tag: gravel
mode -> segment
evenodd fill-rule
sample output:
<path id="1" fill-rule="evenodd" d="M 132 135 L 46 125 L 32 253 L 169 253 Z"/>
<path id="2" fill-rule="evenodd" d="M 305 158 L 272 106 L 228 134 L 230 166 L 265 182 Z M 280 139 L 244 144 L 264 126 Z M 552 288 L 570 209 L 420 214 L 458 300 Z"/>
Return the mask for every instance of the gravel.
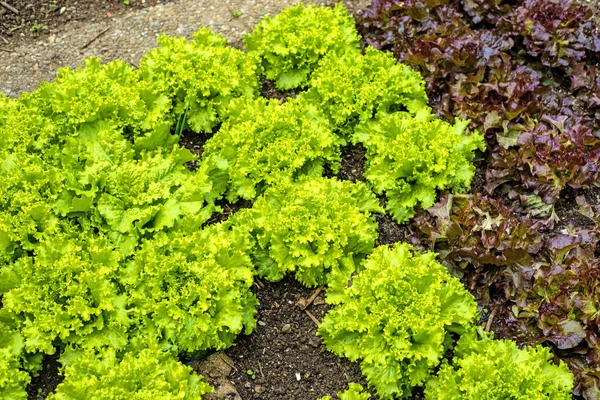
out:
<path id="1" fill-rule="evenodd" d="M 14 98 L 23 92 L 33 91 L 42 81 L 49 81 L 54 78 L 58 69 L 65 66 L 78 67 L 87 57 L 94 56 L 99 57 L 106 61 L 120 59 L 137 66 L 141 57 L 150 49 L 156 47 L 156 38 L 160 33 L 191 38 L 192 34 L 202 27 L 206 27 L 228 38 L 232 45 L 240 47 L 242 37 L 249 32 L 265 15 L 274 15 L 289 6 L 296 5 L 300 0 L 174 0 L 167 3 L 131 11 L 107 21 L 94 22 L 76 21 L 68 22 L 58 31 L 40 40 L 28 42 L 0 53 L 0 92 Z M 345 0 L 345 5 L 353 12 L 358 12 L 369 4 L 370 0 Z M 331 5 L 332 0 L 306 0 L 305 4 Z"/>

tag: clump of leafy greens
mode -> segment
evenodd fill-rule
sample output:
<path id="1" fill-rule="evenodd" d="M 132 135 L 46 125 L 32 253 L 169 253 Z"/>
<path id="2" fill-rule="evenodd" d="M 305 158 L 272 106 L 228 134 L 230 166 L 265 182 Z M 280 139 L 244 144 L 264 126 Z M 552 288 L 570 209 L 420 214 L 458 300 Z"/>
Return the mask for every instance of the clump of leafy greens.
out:
<path id="1" fill-rule="evenodd" d="M 262 98 L 250 103 L 239 103 L 230 110 L 230 118 L 212 138 L 204 145 L 203 162 L 213 163 L 221 173 L 218 178 L 213 180 L 219 186 L 227 187 L 226 196 L 227 200 L 232 203 L 241 198 L 251 200 L 263 193 L 266 188 L 280 182 L 292 181 L 301 176 L 320 177 L 328 164 L 334 172 L 338 170 L 340 159 L 339 139 L 332 131 L 328 120 L 317 107 L 302 99 L 297 99 L 281 104 L 276 100 L 268 101 Z"/>
<path id="2" fill-rule="evenodd" d="M 28 398 L 26 388 L 31 379 L 30 374 L 24 369 L 28 366 L 27 358 L 25 356 L 23 339 L 19 332 L 6 323 L 3 311 L 0 309 L 0 397 L 4 399 L 25 400 Z M 38 361 L 37 365 L 29 365 L 29 368 L 32 372 L 39 369 L 40 366 Z"/>
<path id="3" fill-rule="evenodd" d="M 327 55 L 334 54 L 340 56 L 346 53 L 360 53 L 359 42 L 359 37 L 356 31 L 354 19 L 348 13 L 341 3 L 337 3 L 334 8 L 320 7 L 300 3 L 296 6 L 288 8 L 274 17 L 265 17 L 254 29 L 251 34 L 243 39 L 250 54 L 255 53 L 260 55 L 267 79 L 274 80 L 278 89 L 291 89 L 306 86 L 311 74 L 321 59 Z"/>
<path id="4" fill-rule="evenodd" d="M 18 357 L 6 354 L 2 351 L 3 360 L 0 363 L 0 395 L 3 399 L 26 400 L 28 397 L 26 390 L 27 385 L 30 383 L 31 378 L 29 373 L 22 370 L 21 364 Z"/>
<path id="5" fill-rule="evenodd" d="M 406 112 L 399 112 L 383 115 L 358 126 L 352 139 L 356 143 L 362 143 L 367 150 L 364 176 L 378 194 L 385 194 L 387 198 L 387 209 L 395 220 L 400 223 L 405 222 L 414 215 L 417 206 L 427 209 L 435 203 L 437 189 L 463 190 L 469 186 L 475 171 L 473 164 L 474 151 L 483 147 L 483 137 L 476 133 L 466 136 L 465 131 L 468 121 L 458 121 L 454 126 L 435 118 L 425 109 L 413 115 Z"/>
<path id="6" fill-rule="evenodd" d="M 299 95 L 317 104 L 330 120 L 335 130 L 345 138 L 349 138 L 356 125 L 390 112 L 406 110 L 413 114 L 427 108 L 428 99 L 424 89 L 424 81 L 419 74 L 406 65 L 397 63 L 391 54 L 368 47 L 365 55 L 353 52 L 325 57 L 311 76 L 308 90 Z"/>
<path id="7" fill-rule="evenodd" d="M 550 125 L 538 124 L 533 129 L 521 133 L 517 140 L 517 146 L 499 149 L 493 156 L 488 173 L 488 181 L 486 187 L 490 193 L 496 188 L 506 182 L 522 181 L 522 186 L 541 198 L 546 204 L 552 204 L 559 200 L 562 191 L 567 187 L 575 189 L 590 187 L 598 181 L 599 173 L 598 166 L 600 162 L 600 140 L 591 128 L 581 123 L 573 123 L 573 120 L 565 116 L 555 119 L 545 115 L 542 120 Z M 510 190 L 515 191 L 514 187 Z"/>
<path id="8" fill-rule="evenodd" d="M 342 392 L 337 392 L 337 398 L 340 400 L 370 400 L 370 394 L 364 391 L 362 384 L 352 382 L 348 384 L 348 389 Z M 325 396 L 318 400 L 332 400 L 331 396 Z"/>
<path id="9" fill-rule="evenodd" d="M 222 349 L 231 345 L 235 336 L 243 331 L 250 333 L 255 325 L 254 315 L 257 301 L 249 289 L 253 280 L 252 266 L 248 254 L 250 244 L 248 238 L 219 224 L 192 234 L 160 234 L 145 242 L 131 259 L 105 237 L 88 231 L 57 234 L 47 238 L 35 247 L 36 255 L 23 257 L 1 271 L 14 283 L 3 294 L 3 311 L 10 314 L 22 334 L 26 350 L 32 353 L 36 351 L 52 354 L 57 341 L 74 349 L 110 347 L 116 350 L 135 349 L 144 343 L 159 343 L 163 348 L 189 353 L 212 348 Z"/>
<path id="10" fill-rule="evenodd" d="M 357 264 L 373 250 L 377 236 L 377 224 L 369 212 L 383 212 L 378 200 L 365 184 L 339 181 L 335 179 L 315 178 L 304 180 L 298 183 L 281 183 L 266 191 L 264 195 L 258 198 L 251 209 L 240 210 L 234 217 L 234 224 L 245 230 L 249 230 L 255 241 L 252 256 L 258 275 L 270 281 L 279 281 L 289 272 L 294 273 L 297 280 L 307 286 L 323 285 L 336 280 L 344 288 Z"/>
<path id="11" fill-rule="evenodd" d="M 58 224 L 58 219 L 63 218 L 76 224 L 89 225 L 105 233 L 126 252 L 132 252 L 142 237 L 164 229 L 174 228 L 193 231 L 206 221 L 217 208 L 213 203 L 217 194 L 209 177 L 210 163 L 205 164 L 197 174 L 192 174 L 184 165 L 195 158 L 189 151 L 172 144 L 168 127 L 132 142 L 126 138 L 126 128 L 115 129 L 113 120 L 83 124 L 71 135 L 62 137 L 56 142 L 51 131 L 39 140 L 50 142 L 42 149 L 23 141 L 13 150 L 3 150 L 0 157 L 3 167 L 0 173 L 5 183 L 1 190 L 7 195 L 0 204 L 0 213 L 6 213 L 2 223 L 12 226 L 0 229 L 6 235 L 0 250 L 14 252 L 15 240 L 22 242 L 32 240 L 22 235 L 29 225 L 28 235 L 35 235 Z M 23 124 L 15 118 L 13 123 L 7 123 L 4 129 L 10 139 L 11 132 L 19 132 Z M 43 123 L 44 118 L 34 122 Z M 33 111 L 27 107 L 24 112 Z"/>
<path id="12" fill-rule="evenodd" d="M 249 101 L 257 97 L 260 85 L 259 78 L 261 71 L 260 62 L 257 55 L 243 52 L 232 47 L 226 47 L 226 39 L 206 29 L 201 29 L 194 36 L 194 40 L 189 41 L 181 37 L 160 36 L 158 39 L 159 47 L 148 52 L 140 62 L 140 75 L 144 84 L 142 92 L 143 98 L 159 104 L 165 108 L 172 123 L 181 124 L 180 129 L 188 129 L 200 133 L 208 133 L 222 121 L 230 101 L 235 98 L 241 98 Z"/>
<path id="13" fill-rule="evenodd" d="M 545 257 L 540 257 L 536 266 L 536 274 L 532 291 L 527 292 L 527 301 L 517 305 L 512 310 L 518 324 L 509 332 L 516 336 L 524 331 L 533 332 L 553 345 L 558 356 L 567 363 L 576 377 L 576 385 L 575 392 L 590 400 L 600 397 L 600 357 L 597 343 L 600 338 L 598 327 L 600 320 L 598 309 L 600 298 L 600 278 L 597 267 L 600 260 L 596 252 L 600 237 L 597 226 L 592 229 L 571 227 L 547 238 Z"/>
<path id="14" fill-rule="evenodd" d="M 142 136 L 164 122 L 167 111 L 159 101 L 155 102 L 145 99 L 140 92 L 139 74 L 133 67 L 122 61 L 114 61 L 101 66 L 100 59 L 91 57 L 85 61 L 85 68 L 74 70 L 65 67 L 59 70 L 55 81 L 42 83 L 36 91 L 22 95 L 18 102 L 37 115 L 27 117 L 24 126 L 31 130 L 29 124 L 39 118 L 45 118 L 48 126 L 43 127 L 39 132 L 32 132 L 32 138 L 24 138 L 26 142 L 48 140 L 51 136 L 55 140 L 63 140 L 69 138 L 64 132 L 73 132 L 85 126 L 109 124 L 112 129 L 119 130 L 123 129 L 126 136 L 130 140 Z"/>
<path id="15" fill-rule="evenodd" d="M 514 281 L 516 285 L 525 285 L 532 275 L 531 264 L 544 245 L 542 236 L 531 221 L 519 218 L 510 208 L 503 205 L 501 201 L 495 200 L 480 194 L 474 195 L 446 195 L 434 206 L 416 216 L 413 223 L 421 241 L 425 242 L 440 255 L 442 261 L 447 265 L 464 270 L 470 269 L 468 274 L 469 286 L 473 287 L 478 279 L 485 279 L 485 283 L 478 287 L 485 290 L 501 275 Z M 482 296 L 488 298 L 486 291 Z"/>
<path id="16" fill-rule="evenodd" d="M 425 398 L 433 400 L 477 400 L 481 399 L 496 400 L 512 399 L 519 400 L 570 400 L 573 386 L 573 376 L 562 361 L 557 365 L 552 364 L 552 354 L 548 348 L 538 346 L 519 349 L 514 342 L 505 340 L 494 340 L 482 332 L 478 334 L 473 330 L 459 339 L 454 350 L 454 356 L 450 365 L 445 359 L 436 376 L 428 381 L 425 392 Z"/>
<path id="17" fill-rule="evenodd" d="M 135 334 L 142 338 L 141 342 L 159 343 L 163 349 L 171 348 L 179 352 L 194 353 L 211 349 L 223 350 L 231 346 L 236 336 L 241 333 L 250 334 L 256 326 L 256 308 L 258 301 L 250 289 L 253 283 L 253 268 L 250 257 L 251 243 L 246 234 L 238 230 L 231 230 L 228 225 L 218 224 L 209 226 L 192 234 L 171 234 L 163 233 L 144 243 L 133 259 L 120 272 L 120 282 L 127 292 L 129 308 L 140 315 Z"/>
<path id="18" fill-rule="evenodd" d="M 98 353 L 92 352 L 83 352 L 72 358 L 63 370 L 65 378 L 48 398 L 50 400 L 125 399 L 141 400 L 160 399 L 172 400 L 179 399 L 184 400 L 201 399 L 204 394 L 213 393 L 213 388 L 204 381 L 202 376 L 195 374 L 191 368 L 180 363 L 172 352 L 166 352 L 156 348 L 149 348 L 134 352 L 128 352 L 122 355 L 109 348 Z"/>
<path id="19" fill-rule="evenodd" d="M 377 248 L 366 260 L 361 271 L 353 278 L 351 287 L 347 288 L 337 305 L 326 314 L 318 331 L 328 349 L 336 354 L 361 363 L 361 369 L 371 387 L 375 388 L 381 399 L 408 398 L 414 387 L 423 384 L 441 360 L 445 351 L 451 347 L 453 334 L 462 334 L 477 317 L 477 307 L 473 298 L 463 287 L 459 280 L 451 276 L 445 267 L 435 260 L 435 253 L 418 254 L 407 244 L 398 244 L 393 248 L 382 246 Z"/>

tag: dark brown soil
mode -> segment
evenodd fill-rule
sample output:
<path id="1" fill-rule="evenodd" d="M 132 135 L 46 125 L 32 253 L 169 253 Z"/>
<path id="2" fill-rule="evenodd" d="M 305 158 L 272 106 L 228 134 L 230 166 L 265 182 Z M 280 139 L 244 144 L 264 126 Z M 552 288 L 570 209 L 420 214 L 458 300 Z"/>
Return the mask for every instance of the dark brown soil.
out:
<path id="1" fill-rule="evenodd" d="M 412 237 L 413 235 L 408 222 L 401 225 L 397 223 L 387 214 L 383 215 L 378 215 L 376 217 L 379 227 L 379 236 L 376 245 L 390 245 L 399 242 L 405 242 L 415 244 L 417 248 L 419 243 L 412 243 Z"/>
<path id="2" fill-rule="evenodd" d="M 342 148 L 342 161 L 340 170 L 336 176 L 341 180 L 348 180 L 353 182 L 360 181 L 365 182 L 364 173 L 364 165 L 366 158 L 366 150 L 362 144 L 354 145 L 350 144 Z"/>
<path id="3" fill-rule="evenodd" d="M 59 354 L 58 351 L 55 355 L 49 356 L 45 356 L 42 367 L 42 370 L 38 373 L 33 375 L 30 383 L 27 388 L 28 398 L 30 400 L 40 400 L 44 399 L 55 390 L 58 385 L 63 381 L 64 377 L 58 374 L 60 365 L 58 361 Z"/>
<path id="4" fill-rule="evenodd" d="M 234 361 L 236 370 L 230 378 L 234 383 L 243 400 L 265 399 L 272 400 L 314 400 L 326 395 L 334 395 L 339 391 L 344 390 L 349 382 L 360 382 L 367 387 L 361 375 L 359 365 L 338 357 L 327 351 L 320 338 L 315 335 L 317 326 L 308 313 L 320 321 L 329 307 L 323 300 L 324 291 L 320 293 L 312 304 L 304 311 L 297 305 L 299 300 L 309 298 L 316 290 L 305 288 L 293 279 L 287 278 L 277 283 L 257 283 L 255 292 L 261 304 L 258 310 L 258 325 L 255 332 L 249 336 L 240 336 L 235 345 L 226 352 Z"/>
<path id="5" fill-rule="evenodd" d="M 206 134 L 200 134 L 190 131 L 186 131 L 182 132 L 179 141 L 180 145 L 184 147 L 198 157 L 197 160 L 191 161 L 186 164 L 188 168 L 192 171 L 196 171 L 201 161 L 205 143 L 211 138 L 218 129 L 214 129 L 216 130 L 212 133 Z"/>
<path id="6" fill-rule="evenodd" d="M 6 47 L 18 44 L 28 40 L 35 40 L 47 36 L 60 29 L 67 23 L 71 21 L 97 22 L 104 20 L 108 20 L 129 10 L 147 7 L 157 4 L 161 0 L 131 0 L 128 6 L 121 0 L 3 0 L 0 4 L 0 48 Z"/>
<path id="7" fill-rule="evenodd" d="M 592 206 L 599 203 L 595 195 L 598 193 L 598 189 L 594 188 L 576 191 L 572 189 L 568 188 L 562 191 L 559 201 L 555 205 L 555 212 L 559 219 L 555 226 L 554 231 L 560 231 L 568 226 L 587 227 L 591 228 L 595 225 L 592 220 L 582 215 L 578 211 L 578 206 L 576 202 L 576 197 L 581 195 L 585 196 Z"/>
<path id="8" fill-rule="evenodd" d="M 244 208 L 248 208 L 252 207 L 252 202 L 248 200 L 241 199 L 234 203 L 230 203 L 223 199 L 215 201 L 215 204 L 221 207 L 224 210 L 220 213 L 214 213 L 211 217 L 206 223 L 206 225 L 210 225 L 221 222 L 226 221 L 228 218 L 239 210 Z"/>
<path id="9" fill-rule="evenodd" d="M 262 97 L 269 99 L 278 99 L 281 103 L 285 102 L 289 98 L 294 98 L 303 90 L 299 90 L 291 89 L 293 90 L 282 91 L 277 89 L 274 82 L 267 80 L 264 76 L 260 78 L 262 87 L 261 93 Z"/>
<path id="10" fill-rule="evenodd" d="M 488 162 L 487 158 L 487 154 L 477 151 L 475 156 L 474 163 L 476 170 L 473 178 L 471 182 L 470 192 L 473 193 L 479 192 L 480 193 L 488 193 L 485 189 L 486 177 L 485 172 L 487 168 Z"/>

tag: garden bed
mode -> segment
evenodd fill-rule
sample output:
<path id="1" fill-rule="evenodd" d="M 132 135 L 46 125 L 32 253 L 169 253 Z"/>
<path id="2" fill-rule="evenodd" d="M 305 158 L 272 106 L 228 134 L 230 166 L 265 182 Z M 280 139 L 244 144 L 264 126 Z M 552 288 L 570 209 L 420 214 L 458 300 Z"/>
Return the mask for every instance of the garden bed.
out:
<path id="1" fill-rule="evenodd" d="M 423 72 L 434 110 L 440 118 L 453 122 L 455 117 L 472 118 L 471 128 L 482 130 L 486 135 L 487 149 L 475 153 L 474 163 L 476 168 L 467 196 L 448 197 L 448 192 L 437 191 L 436 206 L 427 212 L 416 206 L 416 219 L 398 224 L 389 213 L 378 215 L 377 246 L 402 242 L 414 244 L 416 250 L 435 250 L 441 253 L 440 259 L 459 277 L 479 302 L 480 319 L 476 323 L 486 330 L 496 332 L 496 337 L 515 340 L 520 345 L 542 344 L 571 366 L 576 376 L 576 398 L 597 399 L 595 377 L 597 369 L 595 338 L 599 330 L 593 316 L 587 316 L 576 332 L 556 331 L 577 320 L 583 308 L 561 300 L 558 306 L 552 303 L 556 298 L 538 299 L 540 270 L 548 281 L 561 278 L 564 271 L 547 270 L 547 265 L 578 272 L 587 266 L 574 265 L 580 258 L 590 266 L 585 279 L 596 279 L 598 207 L 600 203 L 597 171 L 589 172 L 598 164 L 590 160 L 582 169 L 585 178 L 566 179 L 556 194 L 532 205 L 525 200 L 544 195 L 545 187 L 537 191 L 540 177 L 527 175 L 527 158 L 524 172 L 516 173 L 504 181 L 502 190 L 490 186 L 490 175 L 503 169 L 491 161 L 495 155 L 504 154 L 497 138 L 504 139 L 497 121 L 481 120 L 468 109 L 459 108 L 452 92 L 449 97 L 441 75 L 434 70 L 427 72 L 419 57 L 422 44 L 395 42 L 380 32 L 389 29 L 381 22 L 400 15 L 399 11 L 378 11 L 377 6 L 387 1 L 375 1 L 373 7 L 358 24 L 368 43 L 393 52 L 400 60 L 404 59 Z M 307 289 L 289 277 L 278 283 L 267 283 L 259 278 L 251 288 L 262 305 L 258 309 L 256 330 L 249 336 L 240 336 L 226 353 L 232 363 L 230 372 L 225 378 L 233 383 L 241 399 L 284 399 L 311 400 L 343 390 L 351 381 L 366 384 L 358 365 L 330 354 L 315 333 L 330 305 L 325 305 L 320 290 Z M 565 103 L 551 111 L 553 116 L 566 115 L 595 131 L 579 143 L 575 134 L 575 146 L 583 146 L 585 150 L 577 156 L 582 159 L 595 156 L 595 142 L 598 138 L 596 116 L 587 106 L 577 105 L 580 97 L 596 106 L 592 100 L 595 88 L 591 88 L 592 95 L 580 88 L 572 89 L 564 79 L 558 82 L 550 94 L 543 89 L 525 89 L 525 95 L 514 102 L 527 102 L 529 110 L 509 119 L 506 126 L 526 132 L 542 121 L 542 111 L 530 102 L 540 98 Z M 345 144 L 341 149 L 341 164 L 338 173 L 325 166 L 323 175 L 351 182 L 367 182 L 365 175 L 368 151 L 363 144 Z M 57 374 L 56 357 L 46 357 L 40 374 L 34 378 L 28 388 L 29 399 L 45 398 L 62 380 Z M 546 65 L 531 54 L 525 57 L 518 50 L 506 49 L 506 57 L 524 57 L 526 65 L 546 77 L 576 71 L 580 62 L 590 67 L 585 55 L 571 64 L 567 53 L 567 64 Z M 253 205 L 250 201 L 239 198 L 234 201 L 220 200 L 215 204 L 223 209 L 207 220 L 206 226 L 226 221 Z M 216 123 L 210 134 L 199 135 L 188 130 L 181 134 L 180 143 L 201 158 L 205 145 L 222 126 Z M 278 90 L 275 83 L 262 78 L 262 96 L 284 102 L 297 96 L 302 90 Z M 462 9 L 463 16 L 451 16 L 456 20 L 465 20 L 469 29 L 489 31 L 487 11 L 470 14 Z M 416 20 L 402 22 L 415 36 L 423 34 L 427 43 L 429 32 Z M 567 282 L 559 284 L 559 291 L 566 291 L 568 297 L 571 286 L 581 285 L 579 277 L 570 275 Z M 198 370 L 202 369 L 202 360 L 184 355 L 181 360 Z M 444 22 L 443 6 L 427 12 Z M 572 293 L 594 296 L 594 284 L 587 288 Z M 195 171 L 201 167 L 199 160 L 186 163 L 189 169 Z M 422 389 L 415 388 L 412 399 L 424 399 Z M 312 298 L 312 304 L 303 310 L 302 301 Z M 381 206 L 386 206 L 386 197 L 380 194 L 378 200 Z M 595 51 L 587 49 L 589 59 L 593 60 Z M 493 226 L 485 225 L 486 217 L 493 219 Z M 209 375 L 206 380 L 214 384 L 218 379 Z M 561 156 L 560 150 L 553 149 L 555 158 Z M 454 74 L 466 73 L 458 67 Z M 570 36 L 577 44 L 581 38 Z M 490 75 L 486 69 L 484 84 Z M 550 317 L 545 319 L 538 317 L 547 313 Z M 450 225 L 454 231 L 444 231 Z M 510 236 L 518 231 L 522 236 Z M 536 272 L 528 268 L 535 264 Z M 473 93 L 459 93 L 466 97 Z"/>

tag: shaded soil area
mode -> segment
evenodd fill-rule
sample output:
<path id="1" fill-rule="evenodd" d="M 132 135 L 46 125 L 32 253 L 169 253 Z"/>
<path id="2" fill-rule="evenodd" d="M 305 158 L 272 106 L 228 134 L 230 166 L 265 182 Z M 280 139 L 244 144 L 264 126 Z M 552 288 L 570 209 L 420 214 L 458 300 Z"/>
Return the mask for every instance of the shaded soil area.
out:
<path id="1" fill-rule="evenodd" d="M 179 141 L 180 145 L 184 147 L 197 156 L 196 160 L 188 162 L 186 165 L 192 171 L 196 171 L 200 163 L 202 156 L 204 148 L 205 143 L 211 138 L 218 129 L 214 129 L 216 130 L 212 133 L 208 134 L 199 134 L 189 131 L 184 131 L 181 135 Z"/>
<path id="2" fill-rule="evenodd" d="M 364 165 L 366 158 L 366 150 L 362 144 L 354 145 L 350 144 L 342 148 L 342 160 L 340 170 L 336 176 L 341 180 L 348 180 L 354 182 L 358 181 L 365 182 L 364 173 Z"/>
<path id="3" fill-rule="evenodd" d="M 595 225 L 593 220 L 583 215 L 579 211 L 579 207 L 576 201 L 577 196 L 584 196 L 590 205 L 596 205 L 600 203 L 600 188 L 579 189 L 578 190 L 567 188 L 562 191 L 559 201 L 555 205 L 555 210 L 556 214 L 559 219 L 555 230 L 558 231 L 565 228 L 570 225 L 581 227 L 586 227 L 590 228 Z"/>
<path id="4" fill-rule="evenodd" d="M 155 5 L 162 0 L 131 0 L 127 6 L 123 0 L 2 0 L 0 4 L 0 45 L 17 44 L 32 38 L 42 38 L 50 35 L 70 21 L 100 22 L 109 20 L 113 17 L 127 11 L 138 9 Z"/>
<path id="5" fill-rule="evenodd" d="M 277 89 L 274 82 L 268 80 L 263 76 L 261 79 L 261 86 L 262 84 L 261 93 L 262 97 L 269 99 L 278 99 L 281 103 L 285 102 L 289 98 L 295 98 L 299 93 L 303 91 L 302 89 L 294 89 L 283 91 Z"/>
<path id="6" fill-rule="evenodd" d="M 377 215 L 378 228 L 379 236 L 376 242 L 376 246 L 383 245 L 390 245 L 399 242 L 404 242 L 413 244 L 418 249 L 422 248 L 417 241 L 412 240 L 413 233 L 408 223 L 400 225 L 392 219 L 390 215 L 387 214 L 383 215 Z"/>
<path id="7" fill-rule="evenodd" d="M 55 355 L 45 356 L 42 366 L 42 370 L 38 373 L 33 375 L 30 383 L 27 388 L 28 400 L 39 400 L 44 399 L 55 390 L 58 385 L 63 381 L 64 377 L 59 374 L 60 363 L 58 362 L 59 354 L 58 351 Z"/>

